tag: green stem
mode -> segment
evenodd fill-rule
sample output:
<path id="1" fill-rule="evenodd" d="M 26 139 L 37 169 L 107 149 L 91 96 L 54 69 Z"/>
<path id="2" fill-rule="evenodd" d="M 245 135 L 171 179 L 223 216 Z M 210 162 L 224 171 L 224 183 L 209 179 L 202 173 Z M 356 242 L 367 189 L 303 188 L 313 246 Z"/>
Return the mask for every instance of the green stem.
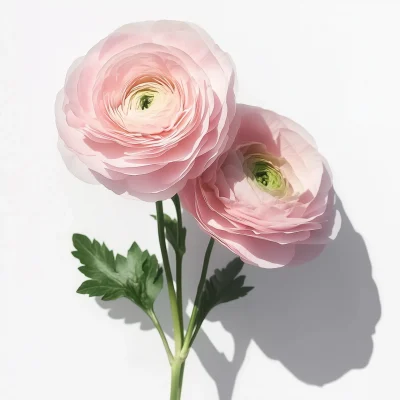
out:
<path id="1" fill-rule="evenodd" d="M 175 352 L 178 356 L 181 350 L 182 344 L 181 336 L 182 338 L 182 329 L 180 323 L 179 314 L 176 295 L 174 287 L 172 275 L 168 255 L 165 238 L 165 229 L 164 218 L 163 205 L 162 201 L 157 201 L 156 204 L 157 215 L 158 231 L 159 240 L 165 272 L 167 283 L 170 302 L 171 311 L 173 322 L 173 326 L 175 345 Z"/>
<path id="2" fill-rule="evenodd" d="M 163 330 L 157 317 L 153 310 L 151 310 L 147 312 L 147 313 L 159 333 L 160 336 L 167 354 L 170 365 L 172 365 L 173 361 L 174 361 L 174 357 L 171 351 L 167 340 Z"/>
<path id="3" fill-rule="evenodd" d="M 176 290 L 177 298 L 178 310 L 180 325 L 182 327 L 181 334 L 181 341 L 183 342 L 184 329 L 183 328 L 183 306 L 182 283 L 182 263 L 184 251 L 182 250 L 183 246 L 181 234 L 183 228 L 182 219 L 181 207 L 180 200 L 178 194 L 177 194 L 172 197 L 172 200 L 175 206 L 177 218 L 177 240 L 178 248 L 176 251 Z"/>
<path id="4" fill-rule="evenodd" d="M 195 330 L 194 331 L 194 332 L 190 341 L 189 348 L 192 347 L 194 341 L 199 331 L 200 331 L 201 325 L 197 325 Z"/>
<path id="5" fill-rule="evenodd" d="M 192 340 L 192 336 L 196 325 L 198 312 L 199 312 L 199 304 L 203 290 L 207 274 L 208 267 L 214 243 L 214 239 L 211 237 L 208 244 L 204 259 L 202 271 L 196 295 L 195 301 L 188 328 L 187 332 L 185 336 L 183 345 L 181 353 L 181 358 L 186 359 Z"/>
<path id="6" fill-rule="evenodd" d="M 181 235 L 182 223 L 182 217 L 180 200 L 178 194 L 177 194 L 172 197 L 172 200 L 174 204 L 176 209 L 177 219 L 179 229 L 177 233 L 177 240 L 179 245 L 183 244 L 181 242 L 182 239 L 180 233 Z"/>
<path id="7" fill-rule="evenodd" d="M 185 365 L 185 361 L 183 361 L 182 364 L 180 371 L 180 375 L 179 388 L 178 399 L 180 399 L 181 393 L 182 392 L 183 380 Z"/>
<path id="8" fill-rule="evenodd" d="M 170 400 L 180 400 L 181 397 L 182 381 L 184 366 L 184 362 L 183 362 L 178 358 L 173 364 L 171 370 L 171 383 Z"/>

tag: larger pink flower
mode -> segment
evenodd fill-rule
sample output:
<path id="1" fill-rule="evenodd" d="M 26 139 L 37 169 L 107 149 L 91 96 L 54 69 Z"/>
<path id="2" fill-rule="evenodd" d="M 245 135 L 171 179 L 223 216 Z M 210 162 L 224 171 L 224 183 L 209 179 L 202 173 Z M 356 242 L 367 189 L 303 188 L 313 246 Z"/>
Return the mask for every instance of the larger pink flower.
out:
<path id="1" fill-rule="evenodd" d="M 248 263 L 268 268 L 298 264 L 317 256 L 332 236 L 334 219 L 332 182 L 327 163 L 316 148 L 315 142 L 305 130 L 292 121 L 273 112 L 249 106 L 238 105 L 238 114 L 240 127 L 232 148 L 218 159 L 213 165 L 198 178 L 189 182 L 180 194 L 184 206 L 198 221 L 202 228 Z"/>
<path id="2" fill-rule="evenodd" d="M 234 85 L 235 81 L 234 66 L 229 56 L 219 48 L 203 30 L 192 24 L 173 21 L 161 21 L 130 24 L 122 27 L 97 44 L 71 67 L 64 88 L 59 94 L 56 104 L 56 118 L 60 139 L 60 147 L 67 165 L 76 175 L 85 180 L 97 181 L 119 194 L 125 194 L 147 201 L 154 201 L 167 199 L 183 188 L 187 180 L 199 176 L 232 141 L 235 131 L 229 127 L 235 113 Z"/>

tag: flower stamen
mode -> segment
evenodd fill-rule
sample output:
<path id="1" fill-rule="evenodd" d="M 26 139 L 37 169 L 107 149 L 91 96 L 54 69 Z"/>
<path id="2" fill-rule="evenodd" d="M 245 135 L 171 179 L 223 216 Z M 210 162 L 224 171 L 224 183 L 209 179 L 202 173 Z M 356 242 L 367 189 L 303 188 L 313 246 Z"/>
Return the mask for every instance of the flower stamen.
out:
<path id="1" fill-rule="evenodd" d="M 153 101 L 154 99 L 154 95 L 144 94 L 146 95 L 141 96 L 139 100 L 139 107 L 141 110 L 148 109 Z"/>

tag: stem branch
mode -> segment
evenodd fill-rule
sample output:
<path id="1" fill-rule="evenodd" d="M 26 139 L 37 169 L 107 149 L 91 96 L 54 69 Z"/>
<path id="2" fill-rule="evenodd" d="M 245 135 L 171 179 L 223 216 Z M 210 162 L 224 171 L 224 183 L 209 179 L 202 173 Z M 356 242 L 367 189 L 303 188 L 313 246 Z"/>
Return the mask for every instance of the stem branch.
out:
<path id="1" fill-rule="evenodd" d="M 181 358 L 186 359 L 192 340 L 192 335 L 196 325 L 198 312 L 199 312 L 199 305 L 203 291 L 206 278 L 207 274 L 208 267 L 213 247 L 215 240 L 211 237 L 208 244 L 204 259 L 202 271 L 199 283 L 197 290 L 195 301 L 193 309 L 189 323 L 188 329 L 185 336 L 183 345 L 181 353 Z"/>
<path id="2" fill-rule="evenodd" d="M 173 361 L 174 361 L 174 357 L 171 351 L 167 340 L 163 330 L 159 321 L 153 309 L 147 312 L 147 313 L 159 333 L 160 336 L 167 354 L 170 365 L 172 365 Z"/>
<path id="3" fill-rule="evenodd" d="M 171 311 L 173 322 L 173 326 L 175 345 L 175 353 L 178 354 L 180 353 L 182 344 L 182 328 L 180 323 L 179 314 L 176 295 L 174 287 L 171 269 L 169 261 L 165 238 L 165 229 L 164 218 L 163 205 L 162 201 L 157 201 L 156 204 L 157 215 L 158 233 L 160 246 L 167 283 L 170 302 Z"/>
<path id="4" fill-rule="evenodd" d="M 182 219 L 181 207 L 180 200 L 178 194 L 177 194 L 172 197 L 172 200 L 175 206 L 177 218 L 177 241 L 178 247 L 176 251 L 176 285 L 177 289 L 176 292 L 177 296 L 178 312 L 181 329 L 181 341 L 183 342 L 184 329 L 183 324 L 183 307 L 182 284 L 182 263 L 184 251 L 182 250 L 183 246 L 182 240 L 184 240 L 181 234 L 183 228 Z"/>

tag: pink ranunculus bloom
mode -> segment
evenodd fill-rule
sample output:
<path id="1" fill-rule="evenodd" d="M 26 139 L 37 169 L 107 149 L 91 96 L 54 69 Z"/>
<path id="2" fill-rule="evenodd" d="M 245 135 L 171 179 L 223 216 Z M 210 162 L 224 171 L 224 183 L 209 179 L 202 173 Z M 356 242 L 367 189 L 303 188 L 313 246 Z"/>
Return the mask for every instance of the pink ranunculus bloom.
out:
<path id="1" fill-rule="evenodd" d="M 72 172 L 85 181 L 98 182 L 117 193 L 148 201 L 157 201 L 169 198 L 183 188 L 187 181 L 200 175 L 232 142 L 236 132 L 230 126 L 235 114 L 235 74 L 233 62 L 202 29 L 192 24 L 175 21 L 157 21 L 131 24 L 121 27 L 96 45 L 83 57 L 73 64 L 68 73 L 65 84 L 56 101 L 56 120 L 60 138 L 59 147 L 67 165 Z"/>
<path id="2" fill-rule="evenodd" d="M 237 116 L 240 120 L 240 127 L 232 147 L 199 177 L 190 181 L 180 194 L 183 205 L 197 220 L 202 228 L 217 240 L 239 256 L 247 263 L 267 268 L 301 264 L 317 256 L 326 244 L 338 230 L 338 226 L 334 227 L 334 194 L 331 177 L 327 163 L 317 150 L 314 140 L 304 129 L 294 122 L 273 112 L 250 106 L 238 105 Z"/>

